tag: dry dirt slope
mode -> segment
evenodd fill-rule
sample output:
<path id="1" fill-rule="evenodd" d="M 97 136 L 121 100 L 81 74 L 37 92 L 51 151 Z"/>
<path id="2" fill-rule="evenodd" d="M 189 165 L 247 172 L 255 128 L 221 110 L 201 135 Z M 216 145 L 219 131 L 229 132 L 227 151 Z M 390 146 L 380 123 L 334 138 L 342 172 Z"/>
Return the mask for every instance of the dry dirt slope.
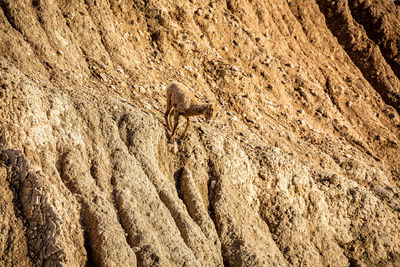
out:
<path id="1" fill-rule="evenodd" d="M 400 72 L 400 9 L 389 0 L 324 1 L 320 0 L 224 1 L 33 0 L 0 0 L 0 139 L 0 266 L 275 266 L 400 266 L 400 260 Z M 209 125 L 197 117 L 187 139 L 169 144 L 163 118 L 165 98 L 164 88 L 172 80 L 183 82 L 191 88 L 200 100 L 218 103 L 220 115 Z"/>

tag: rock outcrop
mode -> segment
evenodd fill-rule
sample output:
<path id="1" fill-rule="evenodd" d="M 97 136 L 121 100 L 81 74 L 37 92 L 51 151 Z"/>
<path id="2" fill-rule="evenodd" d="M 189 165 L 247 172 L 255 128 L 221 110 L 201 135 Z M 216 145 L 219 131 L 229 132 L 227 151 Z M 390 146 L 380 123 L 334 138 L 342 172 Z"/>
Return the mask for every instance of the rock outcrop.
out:
<path id="1" fill-rule="evenodd" d="M 301 266 L 400 266 L 400 260 L 400 77 L 399 69 L 400 7 L 390 0 L 324 1 L 158 1 L 98 0 L 94 1 L 0 0 L 0 266 Z M 165 105 L 165 87 L 173 80 L 185 83 L 200 101 L 218 103 L 219 115 L 208 125 L 199 117 L 194 118 L 187 139 L 169 143 L 164 117 Z"/>

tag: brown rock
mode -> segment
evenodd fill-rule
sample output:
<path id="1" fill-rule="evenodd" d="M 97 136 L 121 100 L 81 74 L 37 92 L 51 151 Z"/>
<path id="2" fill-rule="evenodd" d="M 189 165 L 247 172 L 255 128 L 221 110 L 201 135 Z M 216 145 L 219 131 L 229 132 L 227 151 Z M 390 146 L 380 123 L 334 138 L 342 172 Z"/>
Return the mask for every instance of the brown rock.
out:
<path id="1" fill-rule="evenodd" d="M 223 266 L 400 266 L 399 183 L 400 172 L 399 65 L 400 9 L 390 1 L 321 1 L 235 1 L 203 3 L 199 1 L 37 1 L 5 0 L 0 3 L 0 123 L 0 259 L 0 266 Z M 219 103 L 220 113 L 209 125 L 199 118 L 194 119 L 187 139 L 170 144 L 164 123 L 165 93 L 161 88 L 174 80 L 187 84 L 199 101 Z M 180 123 L 178 136 L 184 130 Z"/>

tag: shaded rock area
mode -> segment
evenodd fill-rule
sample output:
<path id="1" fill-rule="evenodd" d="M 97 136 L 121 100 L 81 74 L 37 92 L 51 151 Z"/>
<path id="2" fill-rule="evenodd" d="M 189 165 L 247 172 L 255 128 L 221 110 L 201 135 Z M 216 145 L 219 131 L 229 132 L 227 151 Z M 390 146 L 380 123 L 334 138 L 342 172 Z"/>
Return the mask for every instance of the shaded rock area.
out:
<path id="1" fill-rule="evenodd" d="M 382 0 L 293 1 L 289 0 L 257 1 L 132 1 L 124 0 L 68 1 L 50 0 L 30 1 L 0 0 L 0 266 L 400 266 L 400 93 L 399 68 L 400 12 L 398 1 Z M 184 82 L 199 101 L 215 103 L 219 109 L 218 116 L 208 123 L 201 117 L 193 117 L 188 138 L 180 139 L 185 123 L 179 124 L 176 142 L 170 143 L 164 119 L 166 86 L 172 81 Z"/>
<path id="2" fill-rule="evenodd" d="M 0 156 L 5 166 L 9 168 L 8 176 L 16 194 L 14 202 L 21 204 L 22 216 L 26 218 L 25 223 L 29 249 L 32 253 L 31 256 L 34 262 L 47 266 L 62 266 L 65 258 L 65 254 L 57 243 L 57 236 L 60 230 L 59 226 L 61 222 L 57 216 L 55 209 L 48 203 L 46 198 L 41 195 L 41 190 L 42 186 L 35 175 L 29 172 L 27 162 L 22 156 L 20 151 L 14 150 L 3 150 Z"/>
<path id="3" fill-rule="evenodd" d="M 385 8 L 390 10 L 389 3 L 382 4 L 375 1 L 349 1 L 318 1 L 321 10 L 326 16 L 327 25 L 338 39 L 348 54 L 361 71 L 365 77 L 381 96 L 385 102 L 400 111 L 400 68 L 398 56 L 399 54 L 398 48 L 400 43 L 400 36 L 398 32 L 390 30 L 400 26 L 399 22 L 395 17 L 386 19 L 386 13 L 390 16 L 396 16 L 396 12 L 386 12 L 384 19 L 383 14 Z M 378 6 L 374 8 L 374 4 Z M 335 20 L 331 19 L 335 16 Z"/>

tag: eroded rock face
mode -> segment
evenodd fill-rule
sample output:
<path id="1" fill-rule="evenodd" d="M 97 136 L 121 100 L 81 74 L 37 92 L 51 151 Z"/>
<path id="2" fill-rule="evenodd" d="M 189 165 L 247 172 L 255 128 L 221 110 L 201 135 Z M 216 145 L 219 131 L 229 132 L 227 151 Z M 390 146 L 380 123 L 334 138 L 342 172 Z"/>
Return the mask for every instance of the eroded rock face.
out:
<path id="1" fill-rule="evenodd" d="M 192 1 L 181 3 L 174 1 L 30 1 L 0 1 L 0 226 L 0 266 L 40 266 L 301 266 L 400 266 L 400 156 L 399 152 L 400 137 L 398 57 L 399 9 L 392 1 L 238 1 L 216 2 Z M 200 100 L 218 103 L 220 113 L 209 125 L 201 118 L 194 119 L 187 139 L 168 144 L 168 133 L 164 124 L 165 88 L 173 79 L 186 84 Z"/>
<path id="2" fill-rule="evenodd" d="M 41 191 L 43 186 L 35 175 L 28 170 L 28 165 L 21 152 L 17 150 L 3 150 L 1 154 L 1 159 L 9 171 L 8 174 L 8 179 L 15 191 L 15 201 L 21 205 L 22 216 L 26 219 L 25 224 L 29 250 L 32 252 L 31 256 L 34 262 L 47 266 L 62 266 L 65 259 L 65 254 L 62 249 L 57 243 L 57 238 L 59 234 L 61 222 L 54 208 L 48 202 L 48 201 Z"/>

